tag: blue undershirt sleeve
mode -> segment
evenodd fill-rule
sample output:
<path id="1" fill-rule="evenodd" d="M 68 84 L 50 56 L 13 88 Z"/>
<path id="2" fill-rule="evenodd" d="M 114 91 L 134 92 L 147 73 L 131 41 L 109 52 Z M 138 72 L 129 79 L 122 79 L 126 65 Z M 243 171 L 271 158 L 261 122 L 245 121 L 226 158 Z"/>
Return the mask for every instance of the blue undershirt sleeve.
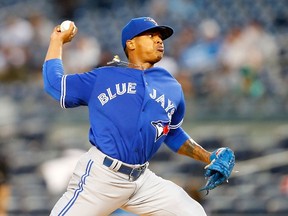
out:
<path id="1" fill-rule="evenodd" d="M 42 72 L 43 76 L 44 88 L 45 92 L 52 96 L 55 99 L 59 101 L 61 96 L 61 82 L 64 72 L 64 70 L 62 62 L 60 59 L 50 59 L 52 60 L 45 61 L 43 65 Z"/>
<path id="2" fill-rule="evenodd" d="M 183 145 L 186 140 L 190 139 L 190 137 L 180 126 L 179 128 L 172 130 L 171 129 L 164 141 L 167 146 L 172 150 L 175 152 L 178 152 L 179 148 Z"/>

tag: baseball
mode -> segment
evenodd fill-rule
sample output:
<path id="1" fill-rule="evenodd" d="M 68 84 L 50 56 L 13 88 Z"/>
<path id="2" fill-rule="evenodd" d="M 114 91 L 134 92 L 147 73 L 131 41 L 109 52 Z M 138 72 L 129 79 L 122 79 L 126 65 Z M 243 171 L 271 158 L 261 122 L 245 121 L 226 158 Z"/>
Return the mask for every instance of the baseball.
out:
<path id="1" fill-rule="evenodd" d="M 71 21 L 69 20 L 65 20 L 67 21 L 63 21 L 60 26 L 61 33 L 62 32 L 68 30 L 70 26 Z M 72 31 L 75 31 L 75 27 L 74 30 Z"/>

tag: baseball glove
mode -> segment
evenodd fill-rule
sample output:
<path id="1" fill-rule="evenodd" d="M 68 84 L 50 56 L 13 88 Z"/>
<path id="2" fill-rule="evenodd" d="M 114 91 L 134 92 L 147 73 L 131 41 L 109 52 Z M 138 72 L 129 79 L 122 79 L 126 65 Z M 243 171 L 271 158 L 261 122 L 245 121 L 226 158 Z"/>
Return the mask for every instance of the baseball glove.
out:
<path id="1" fill-rule="evenodd" d="M 206 195 L 210 192 L 209 191 L 220 185 L 225 181 L 229 182 L 228 181 L 229 176 L 230 177 L 232 171 L 235 164 L 235 156 L 233 151 L 229 148 L 225 147 L 226 148 L 220 148 L 216 150 L 212 153 L 210 157 L 211 163 L 204 168 L 207 169 L 205 173 L 205 177 L 208 179 L 206 184 L 202 189 L 201 187 L 200 191 L 206 190 L 207 194 Z"/>

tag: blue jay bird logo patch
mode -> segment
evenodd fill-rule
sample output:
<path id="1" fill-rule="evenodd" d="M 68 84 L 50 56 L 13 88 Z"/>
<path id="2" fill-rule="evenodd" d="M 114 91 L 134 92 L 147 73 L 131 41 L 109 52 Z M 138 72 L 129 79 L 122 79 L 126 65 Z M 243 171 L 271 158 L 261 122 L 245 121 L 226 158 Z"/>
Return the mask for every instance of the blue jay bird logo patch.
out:
<path id="1" fill-rule="evenodd" d="M 168 134 L 170 130 L 169 126 L 169 122 L 165 121 L 167 122 L 163 121 L 159 120 L 160 121 L 153 122 L 155 121 L 151 122 L 152 126 L 156 129 L 155 142 L 160 139 L 163 135 L 167 135 Z"/>

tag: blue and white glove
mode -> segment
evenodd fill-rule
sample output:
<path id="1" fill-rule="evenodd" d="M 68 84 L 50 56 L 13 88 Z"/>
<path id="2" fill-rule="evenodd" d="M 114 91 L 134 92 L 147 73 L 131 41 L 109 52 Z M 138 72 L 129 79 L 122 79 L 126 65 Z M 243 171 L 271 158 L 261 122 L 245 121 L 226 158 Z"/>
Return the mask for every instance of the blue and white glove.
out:
<path id="1" fill-rule="evenodd" d="M 229 176 L 230 177 L 232 171 L 235 164 L 235 157 L 234 153 L 230 148 L 226 147 L 224 148 L 220 148 L 216 150 L 212 153 L 210 157 L 211 163 L 204 168 L 208 170 L 206 170 L 205 177 L 208 178 L 206 185 L 202 188 L 201 187 L 200 191 L 206 190 L 208 195 L 210 190 L 211 190 L 220 185 L 225 181 L 229 182 L 228 181 Z"/>

